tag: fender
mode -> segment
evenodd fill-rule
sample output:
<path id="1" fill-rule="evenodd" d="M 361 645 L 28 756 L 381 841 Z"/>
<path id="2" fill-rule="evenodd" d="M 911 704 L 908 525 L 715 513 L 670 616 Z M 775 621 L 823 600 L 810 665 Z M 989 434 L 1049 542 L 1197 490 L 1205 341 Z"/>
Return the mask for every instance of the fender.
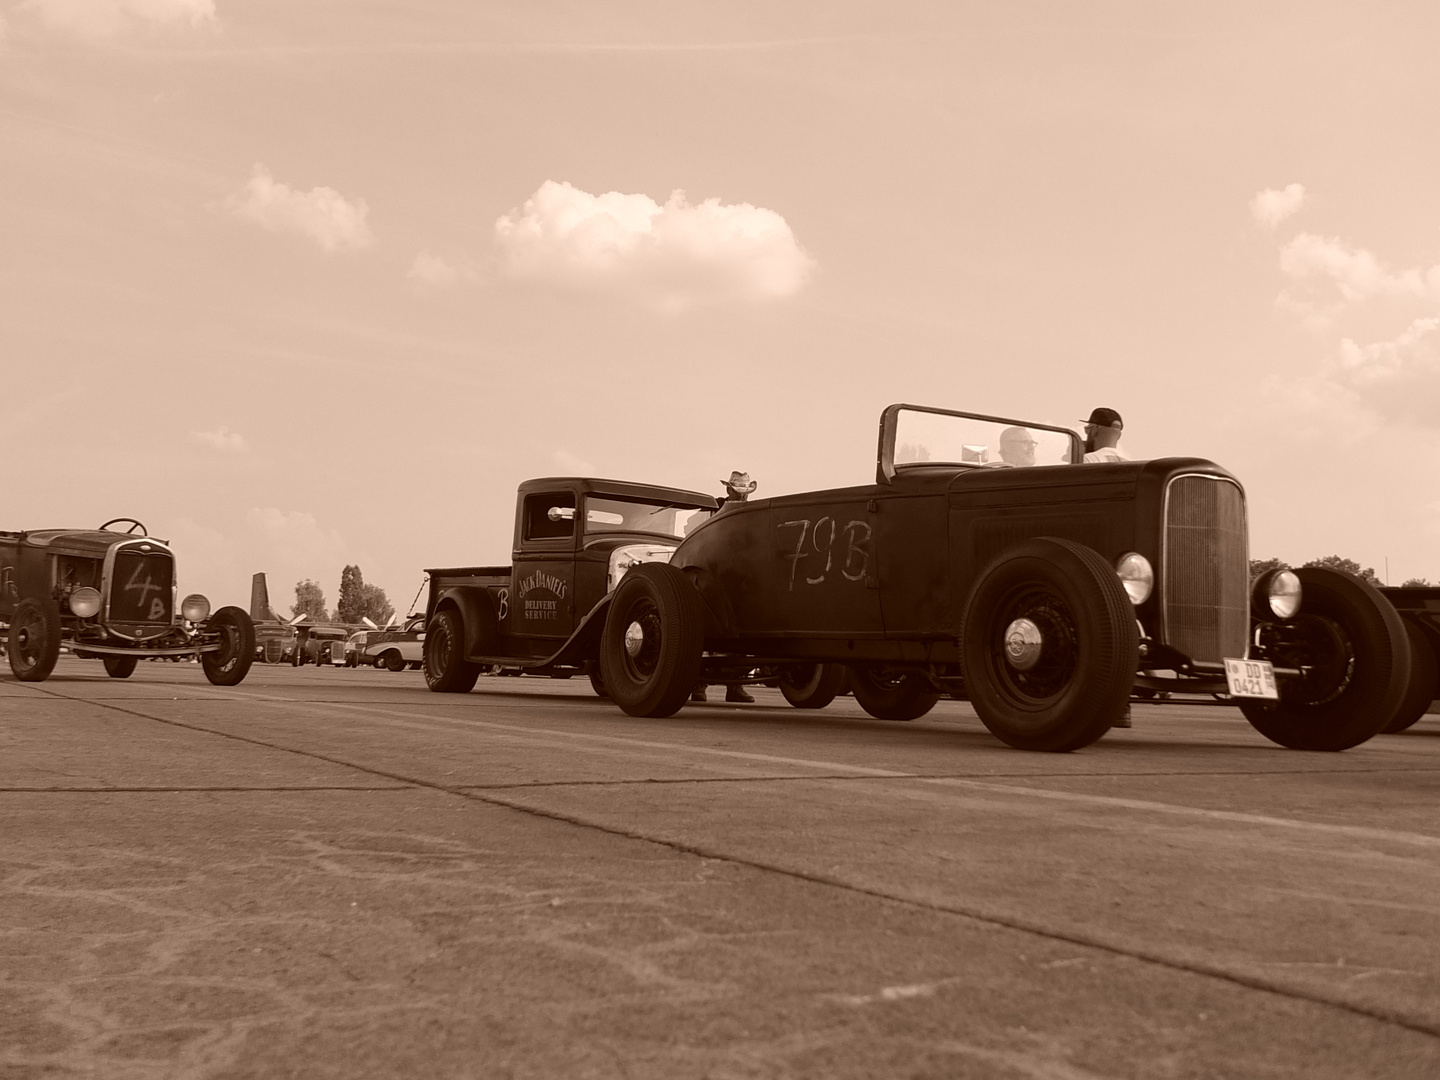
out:
<path id="1" fill-rule="evenodd" d="M 493 601 L 486 588 L 477 586 L 454 586 L 443 591 L 437 599 L 434 612 L 447 608 L 457 610 L 461 616 L 464 628 L 466 657 L 473 657 L 499 652 L 498 618 Z"/>

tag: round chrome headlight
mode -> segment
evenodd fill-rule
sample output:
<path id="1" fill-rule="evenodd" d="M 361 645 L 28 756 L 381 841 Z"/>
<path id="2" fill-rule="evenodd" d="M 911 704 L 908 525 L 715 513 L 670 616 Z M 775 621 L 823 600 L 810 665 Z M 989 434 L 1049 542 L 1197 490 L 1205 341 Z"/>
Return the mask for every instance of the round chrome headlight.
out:
<path id="1" fill-rule="evenodd" d="M 1150 562 L 1142 554 L 1131 552 L 1124 555 L 1117 561 L 1116 572 L 1129 597 L 1132 605 L 1138 606 L 1146 601 L 1152 593 L 1154 585 L 1154 573 Z"/>
<path id="2" fill-rule="evenodd" d="M 70 610 L 76 615 L 82 618 L 89 618 L 97 614 L 101 607 L 102 597 L 98 590 L 92 587 L 81 587 L 74 590 L 70 595 L 68 602 Z"/>
<path id="3" fill-rule="evenodd" d="M 181 605 L 181 615 L 190 622 L 200 622 L 206 619 L 210 612 L 210 604 L 207 598 L 200 594 L 190 594 L 185 597 Z"/>
<path id="4" fill-rule="evenodd" d="M 1300 608 L 1302 600 L 1302 586 L 1297 574 L 1287 569 L 1276 569 L 1265 572 L 1257 579 L 1252 589 L 1252 609 L 1258 617 L 1288 619 L 1294 617 Z"/>

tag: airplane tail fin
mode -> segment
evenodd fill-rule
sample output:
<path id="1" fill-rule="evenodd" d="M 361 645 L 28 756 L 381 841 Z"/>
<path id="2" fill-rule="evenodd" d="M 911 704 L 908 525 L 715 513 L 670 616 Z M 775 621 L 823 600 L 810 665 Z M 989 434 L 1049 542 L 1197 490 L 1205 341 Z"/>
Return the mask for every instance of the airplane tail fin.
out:
<path id="1" fill-rule="evenodd" d="M 253 575 L 250 608 L 249 614 L 254 621 L 278 621 L 270 606 L 267 583 L 265 574 L 261 572 Z"/>

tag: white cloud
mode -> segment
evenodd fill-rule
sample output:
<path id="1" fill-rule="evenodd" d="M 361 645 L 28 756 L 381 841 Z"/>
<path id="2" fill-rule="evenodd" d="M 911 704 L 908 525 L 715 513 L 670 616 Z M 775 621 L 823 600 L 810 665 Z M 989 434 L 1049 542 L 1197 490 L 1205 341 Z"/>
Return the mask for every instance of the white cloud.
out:
<path id="1" fill-rule="evenodd" d="M 163 25 L 189 24 L 193 28 L 216 24 L 215 0 L 23 0 L 17 10 L 34 12 L 47 27 L 90 37 L 110 36 L 136 24 Z"/>
<path id="2" fill-rule="evenodd" d="M 589 461 L 578 456 L 563 448 L 559 448 L 553 453 L 552 458 L 559 475 L 587 476 L 595 474 L 595 468 Z"/>
<path id="3" fill-rule="evenodd" d="M 1440 374 L 1440 317 L 1417 319 L 1401 334 L 1393 340 L 1362 346 L 1347 338 L 1341 342 L 1335 369 L 1357 385 L 1394 381 Z M 1431 405 L 1440 398 L 1432 396 L 1426 404 Z"/>
<path id="4" fill-rule="evenodd" d="M 246 453 L 249 448 L 245 439 L 240 434 L 230 431 L 225 425 L 211 431 L 190 431 L 190 438 L 194 441 L 218 451 L 226 453 Z"/>
<path id="5" fill-rule="evenodd" d="M 1350 245 L 1336 238 L 1301 233 L 1288 242 L 1280 249 L 1280 268 L 1294 282 L 1325 280 L 1332 282 L 1344 300 L 1353 303 L 1380 296 L 1440 299 L 1440 264 L 1426 269 L 1391 270 L 1367 250 Z"/>
<path id="6" fill-rule="evenodd" d="M 1292 183 L 1281 189 L 1267 189 L 1258 193 L 1250 203 L 1251 214 L 1255 221 L 1264 228 L 1272 229 L 1294 214 L 1303 206 L 1306 196 L 1304 185 Z"/>
<path id="7" fill-rule="evenodd" d="M 453 260 L 422 251 L 416 256 L 407 272 L 407 277 L 418 285 L 439 288 L 449 287 L 461 282 L 477 282 L 481 276 L 480 269 L 475 260 L 463 255 Z"/>
<path id="8" fill-rule="evenodd" d="M 605 295 L 625 297 L 647 305 L 673 311 L 709 304 L 768 300 L 792 295 L 803 286 L 815 264 L 799 245 L 785 219 L 773 211 L 747 204 L 725 205 L 712 198 L 693 206 L 679 190 L 662 206 L 645 195 L 610 192 L 596 197 L 565 183 L 546 181 L 522 206 L 495 221 L 495 240 L 504 273 L 515 279 Z"/>
<path id="9" fill-rule="evenodd" d="M 244 192 L 230 197 L 226 205 L 234 214 L 252 221 L 273 232 L 294 232 L 315 241 L 326 251 L 355 250 L 371 245 L 374 238 L 366 222 L 368 207 L 363 200 L 349 201 L 332 188 L 316 187 L 305 193 L 275 181 L 263 164 L 256 164 Z"/>

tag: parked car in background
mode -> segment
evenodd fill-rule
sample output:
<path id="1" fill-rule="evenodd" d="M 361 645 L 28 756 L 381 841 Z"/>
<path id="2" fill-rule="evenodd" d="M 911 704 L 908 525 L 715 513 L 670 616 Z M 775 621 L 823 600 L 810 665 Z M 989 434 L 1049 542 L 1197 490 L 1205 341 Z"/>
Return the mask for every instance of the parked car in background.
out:
<path id="1" fill-rule="evenodd" d="M 418 669 L 422 666 L 426 621 L 424 615 L 413 615 L 398 627 L 360 631 L 350 637 L 355 644 L 354 653 L 356 665 L 370 665 L 396 672 L 409 668 Z"/>
<path id="2" fill-rule="evenodd" d="M 208 598 L 192 593 L 177 602 L 175 557 L 166 541 L 150 536 L 144 525 L 131 518 L 114 518 L 95 529 L 61 529 L 0 532 L 0 614 L 11 671 L 21 681 L 42 681 L 50 676 L 63 646 L 79 658 L 99 658 L 112 678 L 129 678 L 140 659 L 198 657 L 209 680 L 216 685 L 236 685 L 244 679 L 256 656 L 252 619 L 244 609 L 227 605 L 212 613 Z"/>

